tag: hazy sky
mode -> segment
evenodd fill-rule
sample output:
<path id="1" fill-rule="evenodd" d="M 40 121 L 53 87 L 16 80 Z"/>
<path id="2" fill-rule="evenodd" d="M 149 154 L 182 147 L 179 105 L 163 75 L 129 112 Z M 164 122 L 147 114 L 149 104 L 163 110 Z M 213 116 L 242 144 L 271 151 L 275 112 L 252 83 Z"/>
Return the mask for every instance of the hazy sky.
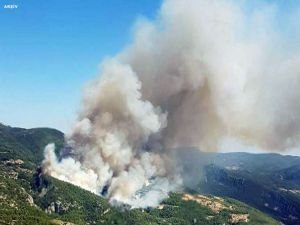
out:
<path id="1" fill-rule="evenodd" d="M 107 1 L 101 0 L 43 0 L 2 0 L 0 10 L 0 122 L 10 125 L 28 128 L 46 126 L 65 130 L 72 121 L 80 102 L 81 89 L 86 82 L 96 76 L 101 60 L 106 56 L 113 55 L 118 52 L 130 42 L 132 25 L 140 15 L 151 19 L 155 17 L 162 0 L 111 0 Z M 300 31 L 290 31 L 288 24 L 292 24 L 296 21 L 286 21 L 287 15 L 294 11 L 299 9 L 300 1 L 240 1 L 246 11 L 250 11 L 264 4 L 272 4 L 277 12 L 275 22 L 278 29 L 284 30 L 286 37 L 291 39 L 290 44 L 299 44 L 294 36 Z M 18 9 L 4 9 L 4 4 L 18 4 Z"/>

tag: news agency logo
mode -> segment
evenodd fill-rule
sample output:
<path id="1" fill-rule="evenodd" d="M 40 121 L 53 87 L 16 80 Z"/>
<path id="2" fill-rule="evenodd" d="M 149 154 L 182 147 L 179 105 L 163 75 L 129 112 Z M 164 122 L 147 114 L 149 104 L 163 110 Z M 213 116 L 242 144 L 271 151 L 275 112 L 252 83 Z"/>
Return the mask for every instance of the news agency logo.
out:
<path id="1" fill-rule="evenodd" d="M 7 4 L 3 5 L 3 8 L 6 9 L 17 9 L 18 7 L 18 5 L 14 4 Z"/>

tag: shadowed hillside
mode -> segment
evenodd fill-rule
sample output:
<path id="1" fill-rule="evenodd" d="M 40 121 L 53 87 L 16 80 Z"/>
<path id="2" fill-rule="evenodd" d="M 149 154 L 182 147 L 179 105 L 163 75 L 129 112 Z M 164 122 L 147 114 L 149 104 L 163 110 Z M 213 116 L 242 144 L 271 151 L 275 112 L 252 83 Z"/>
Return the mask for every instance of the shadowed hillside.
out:
<path id="1" fill-rule="evenodd" d="M 184 169 L 183 175 L 185 179 L 185 183 L 189 190 L 199 193 L 210 194 L 234 198 L 244 202 L 262 211 L 287 224 L 300 224 L 300 180 L 299 173 L 300 157 L 292 156 L 284 156 L 277 154 L 260 154 L 238 153 L 205 153 L 201 152 L 196 149 L 188 148 L 183 155 L 182 151 L 178 151 L 180 162 Z M 190 174 L 193 174 L 193 179 L 190 179 Z"/>

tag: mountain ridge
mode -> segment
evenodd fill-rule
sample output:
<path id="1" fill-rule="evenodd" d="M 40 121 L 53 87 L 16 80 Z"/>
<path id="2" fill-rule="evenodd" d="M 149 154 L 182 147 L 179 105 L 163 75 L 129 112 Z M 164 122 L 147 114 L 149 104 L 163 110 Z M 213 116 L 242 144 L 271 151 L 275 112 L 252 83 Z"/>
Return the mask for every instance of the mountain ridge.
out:
<path id="1" fill-rule="evenodd" d="M 185 193 L 170 193 L 170 197 L 164 200 L 158 208 L 134 209 L 129 210 L 126 206 L 112 207 L 106 199 L 68 183 L 43 175 L 38 167 L 43 155 L 43 146 L 50 142 L 55 142 L 58 146 L 63 147 L 64 141 L 63 133 L 53 129 L 45 128 L 32 129 L 14 128 L 3 125 L 0 128 L 0 172 L 1 170 L 0 189 L 1 206 L 0 215 L 0 224 L 57 224 L 67 222 L 75 224 L 172 224 L 237 224 L 245 223 L 250 224 L 279 224 L 276 221 L 262 213 L 258 210 L 250 207 L 243 203 L 226 197 L 219 198 L 214 196 L 194 194 L 186 200 Z M 215 205 L 223 205 L 219 211 L 215 211 Z"/>

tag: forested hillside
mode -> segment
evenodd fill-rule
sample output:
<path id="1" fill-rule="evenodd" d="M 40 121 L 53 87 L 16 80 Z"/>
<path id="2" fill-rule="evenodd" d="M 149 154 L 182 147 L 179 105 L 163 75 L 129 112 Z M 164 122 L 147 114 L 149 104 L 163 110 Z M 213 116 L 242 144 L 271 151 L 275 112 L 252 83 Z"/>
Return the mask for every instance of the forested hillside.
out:
<path id="1" fill-rule="evenodd" d="M 222 198 L 208 195 L 193 195 L 182 193 L 170 193 L 170 197 L 166 199 L 156 208 L 136 209 L 131 209 L 126 205 L 121 205 L 117 207 L 111 206 L 106 199 L 68 183 L 44 175 L 39 167 L 42 158 L 44 146 L 50 142 L 54 142 L 61 147 L 63 146 L 63 134 L 56 130 L 45 128 L 31 129 L 12 128 L 1 124 L 0 135 L 1 144 L 0 149 L 0 224 L 121 224 L 119 225 L 128 224 L 170 224 L 174 225 L 199 224 L 279 224 L 276 221 L 257 210 L 235 200 L 226 197 Z"/>

